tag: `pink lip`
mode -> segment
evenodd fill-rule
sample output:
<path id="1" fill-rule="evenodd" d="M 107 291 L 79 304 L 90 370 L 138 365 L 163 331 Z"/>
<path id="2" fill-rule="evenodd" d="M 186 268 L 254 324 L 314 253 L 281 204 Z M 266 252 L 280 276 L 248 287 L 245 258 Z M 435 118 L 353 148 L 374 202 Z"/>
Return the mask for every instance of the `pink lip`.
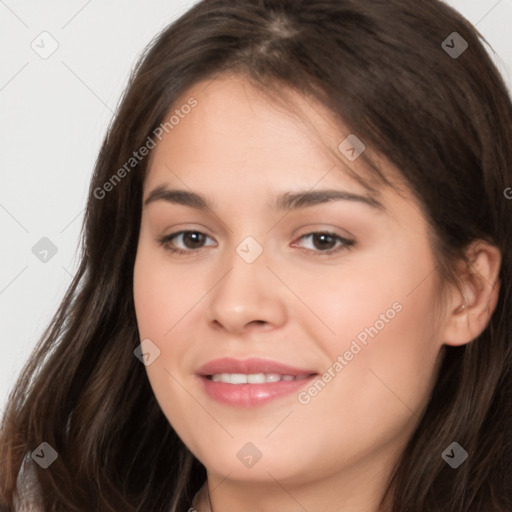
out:
<path id="1" fill-rule="evenodd" d="M 240 373 L 245 374 L 268 373 L 278 373 L 282 375 L 288 375 L 299 376 L 312 374 L 317 372 L 312 370 L 295 368 L 284 364 L 269 360 L 257 358 L 252 358 L 245 360 L 241 360 L 233 358 L 222 358 L 213 360 L 200 367 L 197 373 L 204 376 L 222 373 Z"/>
<path id="2" fill-rule="evenodd" d="M 269 401 L 298 391 L 298 389 L 310 383 L 317 373 L 313 371 L 296 368 L 273 361 L 255 358 L 244 360 L 239 360 L 231 358 L 224 358 L 211 361 L 200 368 L 197 373 L 207 395 L 219 402 L 232 406 L 249 408 L 263 404 Z M 272 382 L 260 384 L 234 384 L 212 381 L 207 377 L 220 373 L 240 373 L 244 374 L 269 373 L 278 373 L 282 375 L 291 375 L 296 376 L 298 380 Z"/>

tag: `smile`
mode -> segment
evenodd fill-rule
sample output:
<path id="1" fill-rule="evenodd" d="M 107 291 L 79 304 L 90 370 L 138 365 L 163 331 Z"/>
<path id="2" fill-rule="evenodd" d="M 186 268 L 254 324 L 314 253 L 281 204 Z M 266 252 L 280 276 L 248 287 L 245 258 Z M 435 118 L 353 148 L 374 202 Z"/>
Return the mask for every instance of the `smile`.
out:
<path id="1" fill-rule="evenodd" d="M 206 377 L 215 382 L 220 382 L 237 385 L 242 384 L 257 384 L 272 383 L 282 381 L 293 381 L 307 378 L 310 375 L 303 375 L 299 376 L 291 375 L 284 375 L 276 373 L 256 373 L 252 374 L 232 373 L 233 374 L 225 373 L 220 373 Z"/>

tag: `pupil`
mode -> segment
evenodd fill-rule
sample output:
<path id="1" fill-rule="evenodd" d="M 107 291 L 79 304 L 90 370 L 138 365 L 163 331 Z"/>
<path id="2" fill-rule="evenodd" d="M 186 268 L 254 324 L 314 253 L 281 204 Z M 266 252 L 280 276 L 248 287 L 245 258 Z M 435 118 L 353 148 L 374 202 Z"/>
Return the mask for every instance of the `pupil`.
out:
<path id="1" fill-rule="evenodd" d="M 320 240 L 321 242 L 317 248 L 324 248 L 324 249 L 328 248 L 332 248 L 332 242 L 334 241 L 334 237 L 330 235 L 326 234 L 321 234 L 319 235 L 315 235 L 315 240 Z"/>
<path id="2" fill-rule="evenodd" d="M 201 245 L 202 240 L 202 236 L 200 233 L 194 232 L 189 232 L 191 233 L 186 233 L 184 237 L 185 243 L 186 246 L 192 245 L 193 247 L 192 248 L 196 248 L 198 247 L 194 247 L 195 245 Z M 191 241 L 191 244 L 188 244 L 187 241 Z"/>

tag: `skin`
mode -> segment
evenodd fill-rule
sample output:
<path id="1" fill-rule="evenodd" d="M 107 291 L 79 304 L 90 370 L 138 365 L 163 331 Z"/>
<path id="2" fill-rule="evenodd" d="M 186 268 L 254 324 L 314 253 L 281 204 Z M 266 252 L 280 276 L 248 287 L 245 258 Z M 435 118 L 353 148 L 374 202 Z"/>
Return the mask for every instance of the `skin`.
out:
<path id="1" fill-rule="evenodd" d="M 402 192 L 380 186 L 378 197 L 382 210 L 357 201 L 333 201 L 295 210 L 273 210 L 273 199 L 282 193 L 330 188 L 367 196 L 369 192 L 346 172 L 346 165 L 364 176 L 362 158 L 350 162 L 335 149 L 350 132 L 341 132 L 327 112 L 291 92 L 291 97 L 312 122 L 309 126 L 274 104 L 240 77 L 223 75 L 207 85 L 198 82 L 175 103 L 179 107 L 192 95 L 199 103 L 152 151 L 143 193 L 144 201 L 156 186 L 197 192 L 214 203 L 205 211 L 161 200 L 144 205 L 134 275 L 134 295 L 140 339 L 150 338 L 161 353 L 146 369 L 155 396 L 173 428 L 206 468 L 214 511 L 295 511 L 302 507 L 310 512 L 376 512 L 389 474 L 414 430 L 434 384 L 444 344 L 469 343 L 485 327 L 496 304 L 498 286 L 485 285 L 472 274 L 465 278 L 461 272 L 461 288 L 443 283 L 437 273 L 424 216 L 392 165 L 380 161 Z M 204 392 L 195 372 L 202 364 L 219 357 L 263 357 L 323 374 L 351 346 L 352 340 L 398 302 L 402 308 L 308 404 L 300 404 L 296 392 L 254 408 L 238 408 L 212 401 Z M 481 243 L 472 247 L 472 264 L 487 284 L 495 282 L 501 258 L 495 249 Z M 329 256 L 321 252 L 340 245 L 340 241 L 325 245 L 307 233 L 328 231 L 356 242 Z M 235 250 L 246 236 L 252 236 L 264 250 L 253 263 L 246 263 Z M 158 243 L 158 238 L 187 229 L 208 235 L 202 239 L 178 237 L 168 244 L 189 252 L 179 256 Z M 257 446 L 263 457 L 250 469 L 240 462 L 236 454 L 248 441 Z M 209 509 L 204 488 L 194 505 L 201 512 Z M 467 298 L 467 306 L 462 312 L 457 309 Z"/>

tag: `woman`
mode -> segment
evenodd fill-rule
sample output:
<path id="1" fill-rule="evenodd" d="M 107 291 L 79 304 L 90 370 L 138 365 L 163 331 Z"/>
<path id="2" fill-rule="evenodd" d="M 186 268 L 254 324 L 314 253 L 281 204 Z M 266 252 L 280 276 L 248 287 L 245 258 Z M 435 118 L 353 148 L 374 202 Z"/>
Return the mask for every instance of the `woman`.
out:
<path id="1" fill-rule="evenodd" d="M 62 304 L 13 391 L 2 426 L 0 496 L 5 510 L 22 510 L 32 501 L 36 510 L 211 511 L 249 510 L 506 512 L 512 509 L 510 463 L 512 346 L 511 341 L 512 234 L 508 226 L 512 205 L 507 192 L 512 183 L 512 105 L 504 84 L 471 25 L 443 2 L 402 0 L 377 1 L 216 0 L 199 3 L 159 35 L 138 64 L 100 152 L 89 192 L 81 266 Z"/>

